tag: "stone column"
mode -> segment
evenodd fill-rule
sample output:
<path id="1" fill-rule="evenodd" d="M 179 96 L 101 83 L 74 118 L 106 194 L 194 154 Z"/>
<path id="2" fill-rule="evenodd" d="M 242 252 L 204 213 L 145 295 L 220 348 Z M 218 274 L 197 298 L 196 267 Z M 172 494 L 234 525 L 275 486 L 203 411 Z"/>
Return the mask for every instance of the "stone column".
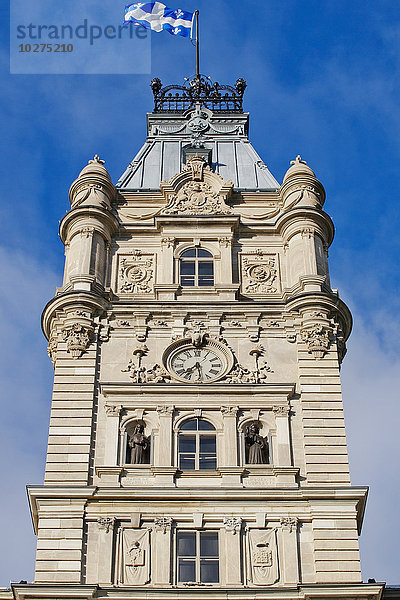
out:
<path id="1" fill-rule="evenodd" d="M 221 531 L 221 547 L 224 549 L 220 556 L 223 557 L 224 572 L 222 573 L 224 581 L 221 582 L 228 586 L 234 586 L 241 585 L 242 581 L 241 556 L 241 538 L 242 518 L 240 517 L 230 516 L 228 517 L 224 517 L 224 523 L 225 529 Z"/>
<path id="2" fill-rule="evenodd" d="M 112 563 L 113 553 L 113 543 L 114 537 L 113 533 L 115 522 L 115 517 L 102 517 L 97 520 L 98 528 L 98 579 L 96 583 L 100 585 L 108 586 L 113 583 Z"/>
<path id="3" fill-rule="evenodd" d="M 224 443 L 223 466 L 237 466 L 238 462 L 238 456 L 237 441 L 238 437 L 237 426 L 237 417 L 238 407 L 226 406 L 222 406 L 220 409 L 223 416 L 223 435 Z"/>
<path id="4" fill-rule="evenodd" d="M 104 466 L 116 466 L 118 463 L 119 427 L 121 406 L 105 405 L 106 416 L 106 424 L 105 443 L 104 462 Z"/>
<path id="5" fill-rule="evenodd" d="M 232 261 L 232 249 L 233 241 L 231 237 L 220 237 L 218 240 L 219 244 L 220 254 L 220 258 L 219 273 L 220 281 L 216 281 L 216 283 L 227 284 L 233 284 Z"/>
<path id="6" fill-rule="evenodd" d="M 289 406 L 274 406 L 273 411 L 275 415 L 276 424 L 277 456 L 273 458 L 275 466 L 291 466 L 292 464 L 290 446 L 289 421 L 289 414 L 290 410 Z"/>
<path id="7" fill-rule="evenodd" d="M 158 445 L 155 449 L 154 456 L 155 461 L 154 466 L 158 467 L 161 466 L 172 466 L 172 418 L 174 410 L 174 406 L 157 406 L 157 412 L 159 416 L 160 428 L 159 426 Z"/>
<path id="8" fill-rule="evenodd" d="M 281 517 L 282 551 L 280 558 L 282 566 L 283 583 L 288 584 L 297 584 L 299 581 L 299 563 L 297 539 L 297 535 L 298 517 Z"/>
<path id="9" fill-rule="evenodd" d="M 172 518 L 170 517 L 160 516 L 155 518 L 154 523 L 152 545 L 152 574 L 153 572 L 152 583 L 155 585 L 167 585 L 171 583 L 170 579 L 171 575 L 171 536 Z"/>
<path id="10" fill-rule="evenodd" d="M 161 259 L 158 265 L 158 283 L 170 284 L 174 283 L 174 253 L 175 237 L 162 237 L 161 240 Z"/>

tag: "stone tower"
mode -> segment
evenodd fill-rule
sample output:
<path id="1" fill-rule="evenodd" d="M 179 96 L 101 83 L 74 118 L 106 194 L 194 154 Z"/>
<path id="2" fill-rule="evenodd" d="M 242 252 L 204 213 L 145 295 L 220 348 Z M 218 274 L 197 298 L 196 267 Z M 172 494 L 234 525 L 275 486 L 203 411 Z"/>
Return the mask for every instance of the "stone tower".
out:
<path id="1" fill-rule="evenodd" d="M 181 86 L 165 86 L 153 79 L 154 112 L 148 115 L 148 139 L 114 187 L 102 160 L 95 156 L 70 187 L 71 208 L 61 222 L 60 233 L 66 252 L 64 282 L 43 312 L 43 326 L 55 372 L 45 483 L 28 491 L 38 544 L 35 583 L 13 585 L 17 599 L 74 599 L 109 598 L 115 600 L 186 598 L 286 598 L 380 598 L 383 586 L 361 581 L 358 543 L 367 489 L 350 485 L 339 372 L 351 326 L 350 311 L 330 286 L 327 256 L 335 231 L 330 217 L 323 211 L 326 192 L 310 167 L 298 155 L 279 186 L 248 140 L 248 116 L 241 107 L 246 83 L 240 78 L 233 87 L 213 84 L 203 77 Z"/>

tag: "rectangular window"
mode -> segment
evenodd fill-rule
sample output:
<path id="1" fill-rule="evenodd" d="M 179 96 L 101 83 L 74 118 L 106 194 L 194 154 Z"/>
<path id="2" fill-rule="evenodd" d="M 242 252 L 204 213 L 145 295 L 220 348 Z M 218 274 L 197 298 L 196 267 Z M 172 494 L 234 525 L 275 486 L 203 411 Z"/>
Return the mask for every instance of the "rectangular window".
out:
<path id="1" fill-rule="evenodd" d="M 219 583 L 219 561 L 218 532 L 210 531 L 178 531 L 177 536 L 178 581 L 180 583 Z"/>

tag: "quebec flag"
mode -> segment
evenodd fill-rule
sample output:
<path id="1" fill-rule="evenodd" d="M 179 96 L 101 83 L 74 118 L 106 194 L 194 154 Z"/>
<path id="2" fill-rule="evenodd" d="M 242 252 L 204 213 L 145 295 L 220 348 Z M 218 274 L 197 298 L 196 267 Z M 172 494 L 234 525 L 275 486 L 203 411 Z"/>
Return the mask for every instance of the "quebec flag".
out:
<path id="1" fill-rule="evenodd" d="M 173 35 L 180 35 L 186 37 L 191 37 L 194 13 L 177 9 L 170 9 L 160 2 L 139 2 L 127 5 L 125 11 L 124 23 L 132 22 L 136 25 L 140 25 L 157 32 L 166 30 Z"/>

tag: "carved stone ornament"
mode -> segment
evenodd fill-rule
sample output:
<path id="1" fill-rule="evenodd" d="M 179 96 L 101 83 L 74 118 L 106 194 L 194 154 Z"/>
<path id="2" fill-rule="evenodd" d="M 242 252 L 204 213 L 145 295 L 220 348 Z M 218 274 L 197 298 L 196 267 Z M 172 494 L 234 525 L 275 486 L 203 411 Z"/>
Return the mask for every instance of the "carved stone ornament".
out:
<path id="1" fill-rule="evenodd" d="M 166 416 L 172 416 L 174 411 L 174 406 L 157 406 L 156 410 L 159 415 Z"/>
<path id="2" fill-rule="evenodd" d="M 171 377 L 167 371 L 163 367 L 156 363 L 152 367 L 148 368 L 137 361 L 131 359 L 126 368 L 121 370 L 121 372 L 129 372 L 130 377 L 137 383 L 141 384 L 146 383 L 152 383 L 156 384 L 161 383 L 170 383 Z"/>
<path id="3" fill-rule="evenodd" d="M 224 523 L 225 528 L 227 531 L 231 531 L 234 535 L 238 532 L 240 532 L 242 525 L 242 521 L 243 521 L 241 517 L 224 517 L 223 521 Z"/>
<path id="4" fill-rule="evenodd" d="M 57 335 L 52 334 L 49 341 L 47 349 L 48 354 L 53 364 L 54 366 L 56 362 L 58 344 L 58 340 Z"/>
<path id="5" fill-rule="evenodd" d="M 114 528 L 115 522 L 115 517 L 102 517 L 97 519 L 97 521 L 99 529 L 105 530 L 107 534 L 108 533 Z"/>
<path id="6" fill-rule="evenodd" d="M 282 529 L 287 529 L 291 534 L 293 530 L 296 530 L 298 522 L 298 518 L 296 517 L 284 517 L 280 519 L 280 521 Z"/>
<path id="7" fill-rule="evenodd" d="M 278 406 L 273 406 L 273 413 L 274 413 L 276 417 L 286 417 L 289 415 L 290 411 L 290 407 L 287 405 L 276 405 Z"/>
<path id="8" fill-rule="evenodd" d="M 268 373 L 272 372 L 271 368 L 264 359 L 263 365 L 260 362 L 259 358 L 265 354 L 265 348 L 260 344 L 257 345 L 249 350 L 249 355 L 254 358 L 255 368 L 251 369 L 242 366 L 241 364 L 237 363 L 228 375 L 226 379 L 232 383 L 261 384 L 267 383 Z"/>
<path id="9" fill-rule="evenodd" d="M 170 532 L 172 524 L 173 520 L 172 517 L 155 517 L 154 522 L 154 529 L 157 531 L 162 531 L 165 535 L 169 530 Z"/>
<path id="10" fill-rule="evenodd" d="M 211 186 L 205 182 L 192 181 L 185 184 L 175 197 L 173 197 L 168 205 L 163 211 L 164 214 L 178 214 L 193 215 L 216 214 L 229 214 L 231 210 L 218 195 L 218 193 L 214 192 Z"/>
<path id="11" fill-rule="evenodd" d="M 155 277 L 155 257 L 153 254 L 149 255 L 143 255 L 140 253 L 128 257 L 124 257 L 120 259 L 119 280 L 119 292 L 138 294 L 149 294 L 153 293 Z"/>
<path id="12" fill-rule="evenodd" d="M 323 325 L 317 324 L 309 328 L 301 330 L 301 338 L 307 345 L 309 353 L 312 353 L 315 358 L 320 359 L 327 353 L 329 348 L 330 342 L 329 332 Z"/>
<path id="13" fill-rule="evenodd" d="M 232 194 L 233 182 L 226 182 L 217 174 L 213 172 L 202 156 L 195 155 L 189 159 L 184 170 L 179 174 L 174 176 L 170 182 L 161 182 L 160 187 L 161 191 L 167 200 L 167 206 L 161 210 L 161 214 L 176 215 L 219 215 L 230 214 L 232 210 L 226 203 L 226 198 Z"/>
<path id="14" fill-rule="evenodd" d="M 92 331 L 88 328 L 78 323 L 75 323 L 70 326 L 66 327 L 63 331 L 63 337 L 67 344 L 67 351 L 72 354 L 73 357 L 76 358 L 80 357 L 86 350 L 89 344 L 92 335 Z"/>
<path id="15" fill-rule="evenodd" d="M 263 255 L 257 254 L 253 256 L 242 256 L 242 289 L 244 294 L 257 295 L 273 294 L 278 292 L 276 280 L 277 276 L 276 255 Z"/>
<path id="16" fill-rule="evenodd" d="M 122 405 L 118 405 L 106 404 L 105 407 L 105 411 L 107 416 L 114 416 L 119 417 L 122 409 Z"/>
<path id="17" fill-rule="evenodd" d="M 222 406 L 221 405 L 220 410 L 223 416 L 236 416 L 238 412 L 239 408 L 238 406 Z"/>
<path id="18" fill-rule="evenodd" d="M 161 246 L 167 248 L 169 248 L 174 247 L 175 239 L 174 237 L 165 237 L 161 238 Z"/>

